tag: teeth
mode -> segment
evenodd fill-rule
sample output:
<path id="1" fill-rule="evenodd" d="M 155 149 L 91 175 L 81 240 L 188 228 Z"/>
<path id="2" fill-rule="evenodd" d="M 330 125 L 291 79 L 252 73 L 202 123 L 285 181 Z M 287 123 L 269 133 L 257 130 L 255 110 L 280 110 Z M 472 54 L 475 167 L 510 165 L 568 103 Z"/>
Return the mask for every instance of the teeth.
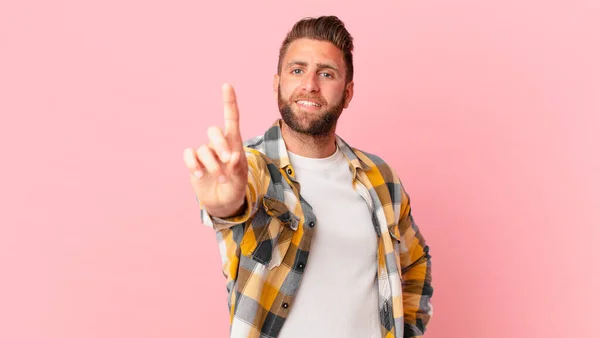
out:
<path id="1" fill-rule="evenodd" d="M 297 101 L 297 103 L 302 105 L 309 106 L 320 107 L 321 105 L 317 103 L 311 102 L 312 101 L 299 100 L 301 101 Z"/>

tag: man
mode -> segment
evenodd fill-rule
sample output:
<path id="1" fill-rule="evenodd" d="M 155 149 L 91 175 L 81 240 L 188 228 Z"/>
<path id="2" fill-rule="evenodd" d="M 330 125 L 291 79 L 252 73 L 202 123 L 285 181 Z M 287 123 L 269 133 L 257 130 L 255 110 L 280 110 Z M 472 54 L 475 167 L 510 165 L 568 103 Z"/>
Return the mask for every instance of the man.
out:
<path id="1" fill-rule="evenodd" d="M 302 19 L 294 25 L 281 46 L 278 69 L 272 83 L 282 119 L 277 120 L 265 134 L 243 142 L 240 133 L 238 109 L 233 87 L 224 84 L 225 128 L 212 127 L 208 129 L 210 144 L 184 150 L 184 160 L 190 172 L 192 186 L 200 204 L 202 221 L 216 230 L 229 294 L 230 337 L 361 337 L 421 337 L 432 314 L 431 267 L 429 249 L 413 220 L 408 196 L 395 173 L 382 159 L 352 147 L 335 134 L 336 123 L 343 110 L 348 107 L 354 93 L 352 52 L 353 40 L 342 22 L 335 16 Z"/>

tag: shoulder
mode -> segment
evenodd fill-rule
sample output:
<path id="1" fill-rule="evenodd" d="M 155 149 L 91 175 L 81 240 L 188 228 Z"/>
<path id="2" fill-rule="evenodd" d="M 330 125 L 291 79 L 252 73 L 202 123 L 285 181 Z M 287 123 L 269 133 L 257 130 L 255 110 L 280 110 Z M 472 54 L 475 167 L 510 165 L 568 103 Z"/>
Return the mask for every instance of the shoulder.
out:
<path id="1" fill-rule="evenodd" d="M 265 141 L 264 135 L 259 135 L 246 140 L 243 142 L 244 150 L 249 161 L 249 163 L 253 163 L 259 168 L 266 168 L 268 165 L 273 163 L 273 160 L 269 158 L 266 154 L 266 148 L 268 142 Z"/>
<path id="2" fill-rule="evenodd" d="M 390 167 L 384 159 L 377 155 L 369 151 L 364 150 L 352 145 L 345 140 L 340 136 L 336 134 L 336 140 L 339 147 L 347 156 L 350 160 L 354 160 L 355 156 L 359 160 L 361 167 L 380 167 L 386 169 Z"/>
<path id="3" fill-rule="evenodd" d="M 360 160 L 362 161 L 374 170 L 378 171 L 382 176 L 383 180 L 387 183 L 399 183 L 399 178 L 396 172 L 392 166 L 386 161 L 381 157 L 371 152 L 352 147 L 351 148 Z"/>
<path id="4" fill-rule="evenodd" d="M 362 150 L 352 147 L 352 149 L 359 159 L 370 167 L 366 172 L 376 192 L 384 204 L 390 203 L 393 207 L 396 218 L 397 219 L 401 212 L 401 207 L 408 202 L 407 192 L 405 190 L 401 180 L 396 171 L 390 164 L 381 157 L 373 153 Z"/>
<path id="5" fill-rule="evenodd" d="M 367 151 L 353 147 L 351 149 L 360 157 L 366 158 L 371 163 L 367 163 L 370 165 L 385 166 L 389 166 L 385 160 L 381 157 L 371 152 Z"/>
<path id="6" fill-rule="evenodd" d="M 255 149 L 259 151 L 262 150 L 259 148 L 264 148 L 264 135 L 259 135 L 246 140 L 243 143 L 244 147 L 252 149 Z"/>

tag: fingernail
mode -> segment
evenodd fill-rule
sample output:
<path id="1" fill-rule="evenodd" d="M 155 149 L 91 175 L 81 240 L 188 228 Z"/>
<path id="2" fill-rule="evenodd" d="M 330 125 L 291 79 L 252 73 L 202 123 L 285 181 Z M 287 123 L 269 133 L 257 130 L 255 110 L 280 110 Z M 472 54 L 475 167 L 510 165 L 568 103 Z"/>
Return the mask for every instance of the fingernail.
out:
<path id="1" fill-rule="evenodd" d="M 222 175 L 218 177 L 218 181 L 219 183 L 223 183 L 227 181 L 227 180 L 226 176 Z"/>
<path id="2" fill-rule="evenodd" d="M 194 172 L 194 176 L 197 178 L 201 178 L 203 176 L 203 172 L 199 170 L 198 170 Z"/>
<path id="3" fill-rule="evenodd" d="M 221 160 L 225 163 L 229 162 L 231 154 L 229 152 L 225 151 L 221 153 Z"/>

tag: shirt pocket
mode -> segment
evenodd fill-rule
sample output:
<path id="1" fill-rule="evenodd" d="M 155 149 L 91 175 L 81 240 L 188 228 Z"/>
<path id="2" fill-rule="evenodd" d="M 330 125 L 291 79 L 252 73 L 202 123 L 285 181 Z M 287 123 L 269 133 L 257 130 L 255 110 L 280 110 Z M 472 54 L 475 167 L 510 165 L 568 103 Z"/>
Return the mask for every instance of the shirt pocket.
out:
<path id="1" fill-rule="evenodd" d="M 294 229 L 297 225 L 299 220 L 292 212 L 288 210 L 284 203 L 276 199 L 264 195 L 262 205 L 257 211 L 255 216 L 247 229 L 241 244 L 241 254 L 250 258 L 256 262 L 264 265 L 270 270 L 280 265 L 289 249 Z"/>

